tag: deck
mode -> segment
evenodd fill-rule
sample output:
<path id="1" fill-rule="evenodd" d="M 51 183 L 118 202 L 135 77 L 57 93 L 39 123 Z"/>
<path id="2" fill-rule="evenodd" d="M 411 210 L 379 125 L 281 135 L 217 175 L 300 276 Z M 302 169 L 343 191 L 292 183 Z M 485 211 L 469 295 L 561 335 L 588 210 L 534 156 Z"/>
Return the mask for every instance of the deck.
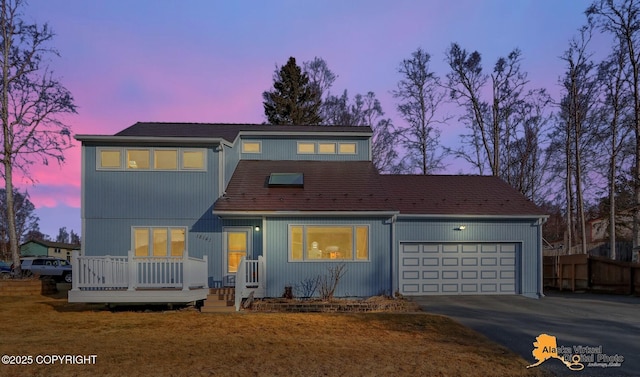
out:
<path id="1" fill-rule="evenodd" d="M 183 257 L 137 257 L 130 250 L 127 257 L 119 256 L 80 256 L 76 250 L 72 255 L 72 288 L 67 295 L 70 302 L 118 304 L 132 304 L 136 303 L 145 304 L 178 304 L 194 302 L 206 299 L 209 292 L 208 282 L 207 257 L 201 259 L 190 257 L 185 250 Z"/>

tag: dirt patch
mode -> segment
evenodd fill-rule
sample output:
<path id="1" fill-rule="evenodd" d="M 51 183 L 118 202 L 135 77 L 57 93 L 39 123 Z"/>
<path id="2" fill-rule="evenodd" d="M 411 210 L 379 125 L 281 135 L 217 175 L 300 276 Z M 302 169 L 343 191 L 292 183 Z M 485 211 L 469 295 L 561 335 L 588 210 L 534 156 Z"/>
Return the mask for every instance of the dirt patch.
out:
<path id="1" fill-rule="evenodd" d="M 234 313 L 200 313 L 194 310 L 143 312 L 114 312 L 98 309 L 93 305 L 69 304 L 65 300 L 42 296 L 0 297 L 0 355 L 32 356 L 43 355 L 96 355 L 95 364 L 56 364 L 0 365 L 0 376 L 302 376 L 369 376 L 378 375 L 403 376 L 542 376 L 542 370 L 526 370 L 527 362 L 513 353 L 446 317 L 424 313 L 273 313 L 246 312 Z"/>

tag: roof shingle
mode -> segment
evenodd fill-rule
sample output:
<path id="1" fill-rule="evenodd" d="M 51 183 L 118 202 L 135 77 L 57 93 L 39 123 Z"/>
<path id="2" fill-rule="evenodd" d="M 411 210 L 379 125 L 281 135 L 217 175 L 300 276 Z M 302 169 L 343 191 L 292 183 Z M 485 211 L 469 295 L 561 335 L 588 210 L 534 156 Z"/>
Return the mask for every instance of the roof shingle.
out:
<path id="1" fill-rule="evenodd" d="M 402 214 L 432 215 L 525 216 L 537 217 L 546 215 L 541 209 L 499 178 L 490 176 L 452 175 L 379 175 L 371 161 L 338 162 L 316 161 L 273 161 L 241 160 L 238 165 L 227 188 L 226 194 L 217 200 L 214 206 L 215 211 L 377 211 L 398 211 Z M 304 187 L 268 187 L 268 179 L 271 173 L 304 173 Z"/>

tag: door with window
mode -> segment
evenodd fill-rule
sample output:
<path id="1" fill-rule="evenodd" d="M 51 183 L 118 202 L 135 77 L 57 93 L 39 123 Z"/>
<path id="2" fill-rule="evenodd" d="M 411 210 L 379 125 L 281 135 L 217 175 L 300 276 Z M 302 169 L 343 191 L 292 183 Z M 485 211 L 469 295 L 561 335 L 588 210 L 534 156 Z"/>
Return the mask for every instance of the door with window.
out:
<path id="1" fill-rule="evenodd" d="M 252 235 L 252 229 L 249 227 L 229 227 L 224 229 L 224 285 L 229 286 L 235 285 L 235 277 L 240 261 L 242 257 L 251 258 L 252 256 L 252 245 L 251 241 Z"/>

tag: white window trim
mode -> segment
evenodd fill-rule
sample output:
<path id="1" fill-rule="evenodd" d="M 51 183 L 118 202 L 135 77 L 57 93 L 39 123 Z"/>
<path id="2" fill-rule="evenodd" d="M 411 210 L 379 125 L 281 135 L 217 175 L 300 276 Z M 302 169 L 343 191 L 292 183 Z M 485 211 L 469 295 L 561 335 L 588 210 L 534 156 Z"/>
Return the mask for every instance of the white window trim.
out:
<path id="1" fill-rule="evenodd" d="M 178 171 L 207 171 L 207 149 L 203 148 L 180 148 L 179 153 L 179 160 Z M 203 152 L 203 168 L 187 168 L 183 167 L 183 154 L 186 152 Z"/>
<path id="2" fill-rule="evenodd" d="M 125 171 L 129 172 L 142 171 L 175 172 L 173 171 L 192 172 L 206 172 L 208 168 L 208 148 L 202 148 L 158 147 L 121 147 L 117 148 L 111 147 L 96 147 L 96 170 L 101 171 Z M 177 165 L 176 169 L 169 169 L 155 168 L 155 150 L 176 150 L 178 154 L 177 159 Z M 127 151 L 129 150 L 145 150 L 149 151 L 149 168 L 141 169 L 128 168 L 128 160 Z M 203 168 L 183 168 L 183 152 L 200 151 L 204 153 L 204 164 Z M 109 168 L 101 167 L 101 151 L 120 151 L 120 166 L 116 168 Z"/>
<path id="3" fill-rule="evenodd" d="M 297 154 L 302 155 L 310 155 L 317 154 L 317 143 L 315 142 L 302 141 L 298 141 L 296 145 L 297 146 L 296 150 Z M 300 149 L 300 145 L 303 144 L 308 144 L 313 145 L 313 152 L 301 152 Z"/>
<path id="4" fill-rule="evenodd" d="M 131 226 L 131 235 L 130 239 L 131 249 L 135 256 L 135 229 L 147 229 L 149 232 L 149 248 L 147 257 L 153 256 L 153 229 L 166 229 L 168 238 L 167 241 L 168 245 L 167 254 L 163 257 L 170 257 L 171 233 L 170 229 L 184 229 L 185 239 L 185 243 L 183 253 L 188 253 L 188 228 L 184 226 Z"/>
<path id="5" fill-rule="evenodd" d="M 96 170 L 101 170 L 112 171 L 123 170 L 123 166 L 124 154 L 123 148 L 103 147 L 96 147 Z M 120 165 L 117 167 L 101 167 L 101 151 L 115 151 L 120 152 Z"/>
<path id="6" fill-rule="evenodd" d="M 336 154 L 338 150 L 338 146 L 337 143 L 333 142 L 319 142 L 318 145 L 318 154 L 331 155 Z M 332 152 L 322 152 L 321 149 L 321 145 L 333 145 L 334 149 L 334 151 Z"/>
<path id="7" fill-rule="evenodd" d="M 358 144 L 355 142 L 342 142 L 340 143 L 339 143 L 337 152 L 338 154 L 347 155 L 357 155 L 358 153 Z M 339 147 L 343 145 L 353 145 L 354 147 L 354 151 L 353 153 L 341 152 Z"/>
<path id="8" fill-rule="evenodd" d="M 341 262 L 350 263 L 364 263 L 371 262 L 371 228 L 369 224 L 288 224 L 287 247 L 287 261 L 291 263 L 343 263 Z M 353 237 L 353 254 L 352 259 L 305 259 L 306 254 L 304 249 L 306 244 L 306 227 L 352 227 Z M 296 260 L 292 259 L 292 234 L 291 227 L 302 227 L 303 231 L 303 238 L 302 242 L 303 246 L 302 260 Z M 357 259 L 355 248 L 357 240 L 356 235 L 357 227 L 367 227 L 367 259 Z"/>
<path id="9" fill-rule="evenodd" d="M 164 171 L 173 171 L 180 170 L 180 148 L 175 147 L 177 148 L 153 148 L 152 151 L 152 155 L 151 160 L 153 165 L 151 165 L 151 169 L 149 170 Z M 156 163 L 156 152 L 159 151 L 176 151 L 177 156 L 176 157 L 176 169 L 157 168 L 155 167 Z"/>
<path id="10" fill-rule="evenodd" d="M 261 154 L 262 152 L 262 141 L 256 140 L 243 140 L 242 143 L 242 153 L 251 154 Z M 246 151 L 245 148 L 245 143 L 256 144 L 258 145 L 258 150 L 257 152 L 251 151 Z"/>

